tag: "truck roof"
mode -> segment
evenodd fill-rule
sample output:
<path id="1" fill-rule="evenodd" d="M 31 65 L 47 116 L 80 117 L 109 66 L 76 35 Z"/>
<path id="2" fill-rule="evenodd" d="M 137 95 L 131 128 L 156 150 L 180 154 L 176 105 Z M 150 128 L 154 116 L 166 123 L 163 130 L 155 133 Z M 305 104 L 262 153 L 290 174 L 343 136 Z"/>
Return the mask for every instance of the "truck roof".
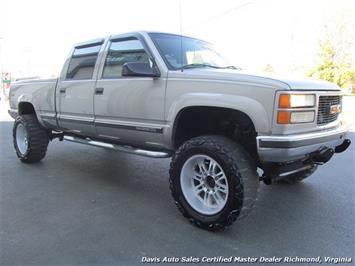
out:
<path id="1" fill-rule="evenodd" d="M 107 38 L 111 39 L 128 37 L 134 35 L 145 35 L 151 33 L 157 33 L 175 36 L 179 36 L 191 38 L 193 37 L 178 34 L 165 32 L 151 31 L 134 31 L 132 32 L 128 32 L 119 34 L 115 34 L 107 36 L 100 38 L 93 39 L 89 40 L 74 44 L 74 47 L 78 48 L 79 47 L 84 47 L 88 45 L 97 44 L 103 43 Z"/>

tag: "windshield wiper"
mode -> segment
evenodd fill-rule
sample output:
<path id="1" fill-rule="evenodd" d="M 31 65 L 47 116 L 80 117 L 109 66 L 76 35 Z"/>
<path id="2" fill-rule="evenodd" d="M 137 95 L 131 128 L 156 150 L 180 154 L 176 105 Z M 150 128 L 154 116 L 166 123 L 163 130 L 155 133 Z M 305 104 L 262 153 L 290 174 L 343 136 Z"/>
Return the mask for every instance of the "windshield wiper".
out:
<path id="1" fill-rule="evenodd" d="M 217 68 L 219 69 L 220 67 L 208 64 L 188 64 L 186 65 L 185 65 L 180 68 L 181 70 L 185 69 L 198 68 L 206 67 Z"/>
<path id="2" fill-rule="evenodd" d="M 222 67 L 224 69 L 231 69 L 238 70 L 242 70 L 242 68 L 231 65 L 230 66 Z"/>
<path id="3" fill-rule="evenodd" d="M 241 70 L 241 68 L 239 67 L 233 66 L 233 65 L 222 67 L 217 66 L 208 64 L 200 63 L 198 64 L 189 64 L 185 65 L 180 68 L 181 70 L 185 69 L 198 68 L 208 67 L 218 69 L 228 69 Z"/>

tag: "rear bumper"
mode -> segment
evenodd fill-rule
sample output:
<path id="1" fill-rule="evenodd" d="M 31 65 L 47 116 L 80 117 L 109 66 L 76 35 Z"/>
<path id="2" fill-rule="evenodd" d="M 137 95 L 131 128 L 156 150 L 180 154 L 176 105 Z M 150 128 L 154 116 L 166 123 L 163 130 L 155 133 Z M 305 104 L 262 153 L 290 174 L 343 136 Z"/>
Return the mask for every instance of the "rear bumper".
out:
<path id="1" fill-rule="evenodd" d="M 347 130 L 345 126 L 341 125 L 339 127 L 324 131 L 301 134 L 276 136 L 257 136 L 257 145 L 259 157 L 262 162 L 287 162 L 307 158 L 312 153 L 324 148 L 329 148 L 334 149 L 343 143 L 346 138 Z"/>

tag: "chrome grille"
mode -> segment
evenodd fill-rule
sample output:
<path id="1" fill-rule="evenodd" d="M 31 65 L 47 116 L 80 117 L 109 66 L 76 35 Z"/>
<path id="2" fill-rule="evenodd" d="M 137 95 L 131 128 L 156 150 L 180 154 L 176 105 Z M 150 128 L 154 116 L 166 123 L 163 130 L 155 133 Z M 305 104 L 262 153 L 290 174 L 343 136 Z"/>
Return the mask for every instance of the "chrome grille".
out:
<path id="1" fill-rule="evenodd" d="M 335 121 L 338 117 L 339 113 L 331 114 L 330 111 L 330 107 L 333 105 L 340 105 L 341 103 L 341 97 L 339 96 L 320 96 L 319 99 L 317 122 L 318 125 L 322 125 Z"/>

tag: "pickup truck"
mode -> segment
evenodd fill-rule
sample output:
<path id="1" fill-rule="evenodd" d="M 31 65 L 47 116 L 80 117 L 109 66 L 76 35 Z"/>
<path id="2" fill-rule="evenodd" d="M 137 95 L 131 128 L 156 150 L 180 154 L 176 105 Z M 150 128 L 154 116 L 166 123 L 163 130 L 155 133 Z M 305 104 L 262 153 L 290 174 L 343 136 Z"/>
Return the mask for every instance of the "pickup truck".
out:
<path id="1" fill-rule="evenodd" d="M 49 141 L 56 139 L 102 147 L 155 158 L 171 157 L 169 185 L 175 202 L 182 214 L 195 225 L 208 230 L 220 230 L 230 225 L 238 218 L 246 216 L 255 204 L 260 181 L 270 184 L 281 183 L 298 183 L 315 172 L 318 166 L 329 161 L 334 154 L 344 152 L 352 142 L 346 138 L 347 130 L 340 118 L 342 98 L 339 86 L 323 81 L 285 79 L 252 74 L 230 65 L 208 42 L 184 36 L 155 32 L 133 32 L 87 41 L 74 46 L 65 62 L 59 77 L 55 79 L 43 79 L 25 80 L 14 83 L 10 90 L 10 115 L 14 118 L 13 139 L 17 156 L 25 163 L 35 163 L 44 158 Z"/>

